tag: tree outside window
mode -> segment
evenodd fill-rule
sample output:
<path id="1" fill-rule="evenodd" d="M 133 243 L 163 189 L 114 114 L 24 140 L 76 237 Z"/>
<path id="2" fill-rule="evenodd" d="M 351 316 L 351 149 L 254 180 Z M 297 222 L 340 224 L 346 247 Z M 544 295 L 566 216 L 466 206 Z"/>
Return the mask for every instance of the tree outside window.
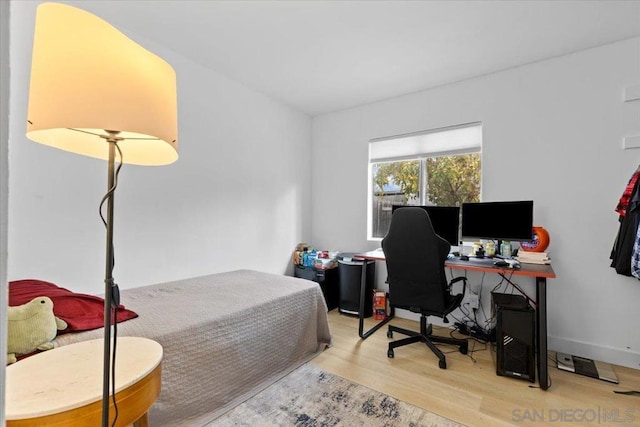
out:
<path id="1" fill-rule="evenodd" d="M 376 238 L 384 237 L 388 230 L 391 219 L 392 205 L 417 205 L 460 206 L 463 202 L 480 202 L 481 162 L 480 153 L 469 153 L 428 157 L 406 160 L 371 163 L 372 188 L 371 237 Z"/>

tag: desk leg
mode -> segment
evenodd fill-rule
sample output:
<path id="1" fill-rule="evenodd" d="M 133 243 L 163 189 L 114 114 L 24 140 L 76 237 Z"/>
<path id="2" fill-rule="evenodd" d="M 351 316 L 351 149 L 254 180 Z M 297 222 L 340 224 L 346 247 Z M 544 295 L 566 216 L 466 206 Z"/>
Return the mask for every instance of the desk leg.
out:
<path id="1" fill-rule="evenodd" d="M 364 325 L 364 310 L 366 291 L 366 280 L 367 268 L 368 264 L 366 260 L 365 260 L 362 267 L 361 280 L 360 297 L 358 314 L 359 318 L 359 330 L 358 328 L 359 337 L 363 340 L 367 338 L 392 319 L 395 315 L 395 311 L 392 307 L 388 316 L 375 325 L 369 330 L 363 333 Z"/>
<path id="2" fill-rule="evenodd" d="M 546 278 L 542 277 L 536 277 L 536 298 L 537 302 L 536 319 L 536 348 L 538 375 L 539 382 L 541 390 L 546 390 L 549 388 L 548 365 L 547 356 L 548 352 L 547 343 L 547 312 L 546 289 Z"/>

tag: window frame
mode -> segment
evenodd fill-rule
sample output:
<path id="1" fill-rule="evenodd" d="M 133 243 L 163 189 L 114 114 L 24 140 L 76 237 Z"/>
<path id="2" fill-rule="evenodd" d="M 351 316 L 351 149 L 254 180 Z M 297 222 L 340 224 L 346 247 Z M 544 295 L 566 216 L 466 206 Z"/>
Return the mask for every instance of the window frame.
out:
<path id="1" fill-rule="evenodd" d="M 473 122 L 464 124 L 399 135 L 390 137 L 376 138 L 369 141 L 369 158 L 367 170 L 368 177 L 367 212 L 367 241 L 381 241 L 384 237 L 373 237 L 373 200 L 374 196 L 373 185 L 373 165 L 386 162 L 419 161 L 419 204 L 424 205 L 430 204 L 427 198 L 428 192 L 428 182 L 427 159 L 446 156 L 451 156 L 473 154 L 479 154 L 482 165 L 483 122 Z M 429 137 L 435 135 L 467 128 L 476 128 L 479 132 L 479 137 L 477 142 L 462 148 L 429 150 L 423 148 L 420 153 L 414 153 L 410 155 L 386 156 L 376 156 L 374 153 L 372 160 L 372 151 L 375 151 L 373 144 L 390 141 L 396 141 L 401 144 L 403 140 L 425 136 Z M 480 187 L 482 183 L 482 171 L 480 171 Z"/>

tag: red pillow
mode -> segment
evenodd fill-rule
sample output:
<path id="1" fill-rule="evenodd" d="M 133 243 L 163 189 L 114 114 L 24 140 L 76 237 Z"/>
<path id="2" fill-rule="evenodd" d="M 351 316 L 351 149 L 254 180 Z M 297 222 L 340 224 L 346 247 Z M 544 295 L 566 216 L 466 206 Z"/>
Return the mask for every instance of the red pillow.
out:
<path id="1" fill-rule="evenodd" d="M 15 306 L 24 304 L 39 296 L 46 296 L 52 299 L 54 305 L 53 310 L 56 316 L 67 322 L 68 326 L 64 331 L 58 331 L 58 334 L 79 331 L 84 331 L 104 327 L 104 299 L 93 295 L 75 293 L 49 282 L 30 279 L 9 282 L 9 306 Z M 117 323 L 137 317 L 139 315 L 120 304 L 117 311 Z"/>

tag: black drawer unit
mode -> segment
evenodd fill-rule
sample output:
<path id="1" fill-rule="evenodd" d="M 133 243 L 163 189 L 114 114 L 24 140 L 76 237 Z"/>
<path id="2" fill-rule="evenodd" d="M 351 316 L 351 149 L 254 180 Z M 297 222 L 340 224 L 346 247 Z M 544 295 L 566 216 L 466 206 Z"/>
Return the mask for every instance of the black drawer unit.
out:
<path id="1" fill-rule="evenodd" d="M 339 297 L 339 283 L 338 268 L 324 269 L 318 269 L 314 267 L 307 267 L 296 265 L 294 268 L 294 276 L 300 278 L 311 280 L 319 284 L 323 293 L 328 309 L 331 310 L 338 307 Z"/>

